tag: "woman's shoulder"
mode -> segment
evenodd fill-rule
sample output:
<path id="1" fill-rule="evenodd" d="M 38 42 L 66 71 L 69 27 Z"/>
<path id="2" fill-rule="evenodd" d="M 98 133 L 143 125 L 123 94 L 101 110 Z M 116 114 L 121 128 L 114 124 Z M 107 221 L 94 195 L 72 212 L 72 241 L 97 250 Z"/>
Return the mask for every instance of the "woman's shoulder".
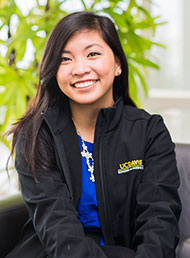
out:
<path id="1" fill-rule="evenodd" d="M 167 143 L 169 147 L 170 143 L 173 149 L 173 142 L 169 131 L 166 125 L 162 116 L 158 114 L 151 114 L 145 110 L 144 109 L 140 109 L 136 107 L 125 105 L 124 110 L 124 116 L 125 121 L 129 123 L 130 121 L 130 128 L 133 128 L 133 132 L 135 130 L 139 132 L 138 136 L 147 140 L 147 142 L 152 142 L 154 138 L 155 139 L 159 142 Z"/>
<path id="2" fill-rule="evenodd" d="M 162 116 L 158 114 L 152 114 L 145 110 L 146 109 L 136 107 L 129 105 L 124 105 L 123 114 L 123 115 L 127 120 L 134 121 L 141 120 L 148 123 L 154 121 L 163 120 Z"/>

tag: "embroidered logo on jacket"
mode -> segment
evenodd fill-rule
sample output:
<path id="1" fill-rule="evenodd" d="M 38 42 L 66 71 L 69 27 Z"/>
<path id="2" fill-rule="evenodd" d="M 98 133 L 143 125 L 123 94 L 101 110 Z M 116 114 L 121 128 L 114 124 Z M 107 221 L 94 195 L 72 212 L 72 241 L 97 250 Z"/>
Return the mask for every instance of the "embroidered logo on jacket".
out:
<path id="1" fill-rule="evenodd" d="M 129 161 L 122 163 L 119 164 L 118 174 L 121 174 L 129 172 L 135 169 L 138 169 L 143 170 L 144 168 L 142 161 L 143 160 L 131 160 L 133 161 Z"/>

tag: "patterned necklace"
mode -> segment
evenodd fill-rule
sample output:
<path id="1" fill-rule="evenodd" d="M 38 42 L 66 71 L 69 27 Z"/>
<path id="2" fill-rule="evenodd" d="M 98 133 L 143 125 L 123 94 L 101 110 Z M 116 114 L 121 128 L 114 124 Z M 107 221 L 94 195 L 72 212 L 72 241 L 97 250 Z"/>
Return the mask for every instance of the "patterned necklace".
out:
<path id="1" fill-rule="evenodd" d="M 81 135 L 79 130 L 76 126 L 75 124 L 75 126 L 76 130 L 78 135 L 81 137 L 82 143 L 82 147 L 81 156 L 86 158 L 86 163 L 88 170 L 90 173 L 90 180 L 93 182 L 95 182 L 94 169 L 94 160 L 92 154 L 93 153 L 89 153 L 88 149 Z M 91 164 L 90 162 L 91 159 Z"/>

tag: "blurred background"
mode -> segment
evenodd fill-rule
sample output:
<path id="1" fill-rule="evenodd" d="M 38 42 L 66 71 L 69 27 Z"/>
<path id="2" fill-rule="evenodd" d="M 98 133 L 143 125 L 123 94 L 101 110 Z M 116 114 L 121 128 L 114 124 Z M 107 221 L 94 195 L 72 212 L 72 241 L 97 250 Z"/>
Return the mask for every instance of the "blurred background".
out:
<path id="1" fill-rule="evenodd" d="M 190 84 L 189 80 L 190 66 L 190 34 L 189 30 L 190 18 L 190 0 L 171 0 L 167 1 L 133 0 L 114 1 L 102 0 L 36 0 L 0 0 L 0 138 L 4 133 L 24 112 L 28 102 L 35 93 L 38 82 L 38 73 L 40 61 L 45 43 L 51 30 L 60 18 L 71 12 L 85 10 L 92 10 L 100 14 L 107 15 L 115 22 L 126 55 L 129 63 L 131 94 L 137 105 L 151 113 L 161 114 L 171 134 L 173 141 L 179 143 L 190 143 Z M 6 169 L 6 163 L 10 153 L 11 138 L 1 138 L 0 145 L 0 196 L 15 193 L 19 191 L 17 176 L 12 164 L 12 159 L 9 163 L 9 178 Z"/>

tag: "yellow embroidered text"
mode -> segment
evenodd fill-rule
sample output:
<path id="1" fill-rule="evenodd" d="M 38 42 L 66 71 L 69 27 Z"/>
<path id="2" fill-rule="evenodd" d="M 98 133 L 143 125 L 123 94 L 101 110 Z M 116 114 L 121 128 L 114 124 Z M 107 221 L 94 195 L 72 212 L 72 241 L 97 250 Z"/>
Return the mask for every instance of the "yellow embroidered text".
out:
<path id="1" fill-rule="evenodd" d="M 143 163 L 142 160 L 131 160 L 133 161 L 129 161 L 119 164 L 118 174 L 126 173 L 132 170 L 137 169 L 142 169 L 140 170 L 144 169 Z"/>

